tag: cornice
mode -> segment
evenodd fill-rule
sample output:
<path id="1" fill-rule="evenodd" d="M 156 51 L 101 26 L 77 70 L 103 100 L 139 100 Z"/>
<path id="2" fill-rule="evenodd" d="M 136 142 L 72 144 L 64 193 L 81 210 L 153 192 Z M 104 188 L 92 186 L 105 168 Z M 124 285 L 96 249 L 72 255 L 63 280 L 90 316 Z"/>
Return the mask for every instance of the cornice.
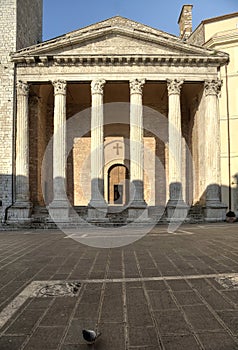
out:
<path id="1" fill-rule="evenodd" d="M 238 29 L 235 30 L 227 31 L 223 33 L 219 33 L 219 35 L 214 36 L 209 39 L 204 45 L 208 48 L 213 48 L 217 46 L 218 45 L 220 46 L 234 43 L 238 44 Z"/>
<path id="2" fill-rule="evenodd" d="M 19 66 L 55 66 L 84 66 L 93 65 L 106 66 L 110 65 L 117 66 L 128 66 L 133 65 L 142 66 L 146 65 L 159 66 L 202 66 L 211 65 L 218 66 L 228 63 L 229 56 L 224 54 L 223 56 L 195 56 L 189 55 L 185 56 L 173 55 L 139 55 L 72 55 L 26 56 L 14 57 L 12 60 Z"/>
<path id="3" fill-rule="evenodd" d="M 155 44 L 173 50 L 177 50 L 182 53 L 180 54 L 209 55 L 213 54 L 213 50 L 191 44 L 176 37 L 168 34 L 166 35 L 159 31 L 152 30 L 151 32 L 140 29 L 120 26 L 115 23 L 111 28 L 111 26 L 100 28 L 93 30 L 81 30 L 77 32 L 67 34 L 63 36 L 21 50 L 12 54 L 13 59 L 22 56 L 29 56 L 53 54 L 56 51 L 61 52 L 65 49 L 73 48 L 77 45 L 83 46 L 84 43 L 99 39 L 103 37 L 107 38 L 114 35 L 127 37 L 147 43 Z"/>

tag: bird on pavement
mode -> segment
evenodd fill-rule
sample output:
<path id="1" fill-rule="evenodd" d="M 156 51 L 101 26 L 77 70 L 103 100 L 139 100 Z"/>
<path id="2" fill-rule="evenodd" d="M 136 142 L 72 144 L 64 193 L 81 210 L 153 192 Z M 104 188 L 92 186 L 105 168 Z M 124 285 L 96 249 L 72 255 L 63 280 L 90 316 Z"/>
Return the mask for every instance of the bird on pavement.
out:
<path id="1" fill-rule="evenodd" d="M 96 340 L 101 334 L 100 332 L 98 333 L 97 333 L 93 330 L 83 329 L 82 332 L 84 340 L 85 340 L 89 343 L 93 344 Z"/>

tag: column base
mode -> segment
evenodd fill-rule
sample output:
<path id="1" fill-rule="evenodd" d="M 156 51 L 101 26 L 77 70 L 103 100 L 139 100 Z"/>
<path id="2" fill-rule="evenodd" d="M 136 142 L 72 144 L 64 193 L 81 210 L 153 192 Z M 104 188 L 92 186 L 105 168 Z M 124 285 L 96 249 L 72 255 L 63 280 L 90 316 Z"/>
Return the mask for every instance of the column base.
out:
<path id="1" fill-rule="evenodd" d="M 143 200 L 139 201 L 135 201 L 131 202 L 129 207 L 128 210 L 128 217 L 129 221 L 148 221 L 149 219 L 148 214 L 148 210 L 146 202 Z"/>
<path id="2" fill-rule="evenodd" d="M 69 204 L 67 200 L 53 200 L 49 205 L 49 214 L 53 220 L 54 221 L 57 223 L 58 222 L 65 222 L 69 220 Z"/>
<path id="3" fill-rule="evenodd" d="M 91 207 L 88 207 L 88 216 L 87 221 L 92 222 L 106 222 L 110 220 L 107 217 L 106 219 L 107 211 L 105 207 L 96 207 L 98 208 L 93 207 L 89 206 Z"/>
<path id="4" fill-rule="evenodd" d="M 181 222 L 185 221 L 186 218 L 188 213 L 189 207 L 183 200 L 169 200 L 167 204 L 166 211 L 167 209 L 167 218 L 169 222 Z"/>
<path id="5" fill-rule="evenodd" d="M 32 203 L 30 202 L 15 202 L 11 208 L 10 209 L 9 207 L 7 220 L 10 222 L 27 222 L 31 221 L 32 205 Z"/>
<path id="6" fill-rule="evenodd" d="M 207 201 L 206 203 L 205 212 L 205 221 L 208 222 L 213 222 L 224 221 L 226 218 L 226 214 L 227 206 L 223 203 L 218 201 L 216 202 L 212 201 L 212 202 Z"/>

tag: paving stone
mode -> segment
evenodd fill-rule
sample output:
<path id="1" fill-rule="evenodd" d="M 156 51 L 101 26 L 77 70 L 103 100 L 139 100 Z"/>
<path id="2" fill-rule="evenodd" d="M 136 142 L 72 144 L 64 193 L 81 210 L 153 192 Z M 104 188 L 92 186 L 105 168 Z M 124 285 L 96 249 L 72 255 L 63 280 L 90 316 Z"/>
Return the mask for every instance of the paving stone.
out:
<path id="1" fill-rule="evenodd" d="M 65 327 L 38 327 L 37 329 L 27 344 L 24 348 L 24 350 L 53 350 L 57 349 L 64 332 Z"/>
<path id="2" fill-rule="evenodd" d="M 151 346 L 158 346 L 157 336 L 154 327 L 146 327 L 146 325 L 143 327 L 129 327 L 129 345 L 132 346 L 144 346 L 142 345 Z"/>
<path id="3" fill-rule="evenodd" d="M 131 343 L 127 349 L 134 350 L 159 350 L 160 346 L 148 342 L 156 339 L 154 325 L 143 288 L 145 287 L 149 297 L 150 304 L 153 308 L 156 325 L 161 334 L 165 350 L 197 350 L 197 345 L 186 319 L 192 324 L 199 337 L 204 349 L 229 350 L 238 349 L 236 343 L 219 322 L 219 317 L 233 333 L 234 337 L 238 337 L 238 308 L 231 302 L 238 303 L 238 290 L 226 290 L 216 282 L 214 278 L 209 278 L 209 283 L 203 278 L 189 280 L 210 306 L 218 318 L 205 306 L 197 295 L 183 279 L 161 281 L 141 281 L 125 282 L 129 336 Z M 134 255 L 135 251 L 140 263 L 142 274 L 159 276 L 159 272 L 155 269 L 150 256 L 145 250 L 150 251 L 164 275 L 180 277 L 192 274 L 200 276 L 198 272 L 188 264 L 191 263 L 199 269 L 204 269 L 204 273 L 211 273 L 211 267 L 230 273 L 238 270 L 238 266 L 235 261 L 226 266 L 216 263 L 212 264 L 212 256 L 219 260 L 220 253 L 229 255 L 229 249 L 224 250 L 224 244 L 234 247 L 233 251 L 237 253 L 237 233 L 232 231 L 235 226 L 227 226 L 230 231 L 223 234 L 223 228 L 219 229 L 219 225 L 212 229 L 207 224 L 206 229 L 196 229 L 197 235 L 185 236 L 147 236 L 130 246 L 111 251 L 109 271 L 108 277 L 121 277 L 121 254 L 124 249 L 126 277 L 140 277 Z M 6 304 L 13 299 L 13 295 L 6 301 L 10 291 L 17 285 L 23 286 L 36 273 L 34 280 L 61 279 L 69 278 L 77 280 L 91 278 L 104 278 L 109 251 L 84 246 L 72 240 L 64 239 L 62 234 L 51 235 L 42 230 L 43 234 L 24 235 L 20 232 L 0 234 L 1 242 L 17 242 L 14 251 L 18 253 L 7 260 L 10 264 L 6 266 L 4 274 L 0 272 L 0 282 L 4 286 L 7 281 L 11 281 L 9 290 L 3 289 L 1 294 Z M 99 305 L 103 283 L 87 283 L 81 301 L 79 296 L 71 299 L 73 304 L 62 303 L 63 298 L 57 298 L 44 319 L 45 326 L 37 327 L 25 350 L 56 350 L 68 326 L 68 332 L 60 350 L 89 349 L 81 337 L 81 328 L 95 328 L 98 319 Z M 107 283 L 102 308 L 102 317 L 99 324 L 100 331 L 103 327 L 103 335 L 96 346 L 96 350 L 125 350 L 123 312 L 122 283 Z M 19 350 L 21 344 L 43 314 L 37 314 L 48 310 L 53 298 L 34 298 L 27 300 L 10 321 L 24 311 L 30 320 L 18 327 L 17 318 L 12 325 L 16 334 L 4 333 L 0 339 L 0 350 L 3 344 L 8 346 L 8 340 L 12 339 L 10 350 Z M 187 318 L 183 314 L 176 306 L 170 296 L 171 289 L 176 299 L 183 309 Z M 73 307 L 78 300 L 79 304 L 72 321 L 68 316 L 73 316 Z M 96 256 L 98 256 L 90 277 L 89 272 Z M 12 254 L 11 246 L 5 256 Z M 84 259 L 76 265 L 83 253 Z M 25 246 L 25 254 L 19 251 Z M 27 332 L 21 337 L 19 331 Z M 28 267 L 28 271 L 23 271 L 24 266 Z M 30 252 L 30 246 L 34 247 L 34 251 Z M 18 261 L 10 263 L 18 256 Z M 205 264 L 198 261 L 198 258 L 203 260 Z M 2 330 L 9 326 L 9 321 Z M 171 264 L 170 258 L 176 266 Z M 223 258 L 224 264 L 228 260 Z M 61 325 L 55 327 L 51 324 Z M 208 254 L 208 260 L 204 254 Z"/>
<path id="4" fill-rule="evenodd" d="M 125 344 L 124 325 L 119 323 L 101 323 L 103 324 L 99 324 L 99 328 L 102 334 L 100 338 L 98 338 L 96 346 L 96 349 L 98 350 L 113 349 L 124 350 L 125 346 Z"/>
<path id="5" fill-rule="evenodd" d="M 198 281 L 192 281 L 193 286 L 196 288 L 206 301 L 209 305 L 210 305 L 216 310 L 223 310 L 230 309 L 234 308 L 233 304 L 227 301 L 223 296 L 204 280 L 200 280 Z"/>
<path id="6" fill-rule="evenodd" d="M 164 281 L 145 281 L 145 286 L 148 291 L 151 290 L 157 290 L 161 291 L 168 290 L 168 288 Z"/>
<path id="7" fill-rule="evenodd" d="M 151 291 L 148 293 L 149 295 L 150 300 L 153 310 L 176 309 L 177 309 L 177 306 L 172 298 L 172 297 L 169 291 Z"/>
<path id="8" fill-rule="evenodd" d="M 34 309 L 32 310 L 39 309 L 44 309 L 44 310 L 48 308 L 52 301 L 52 298 L 40 298 L 36 297 L 38 298 L 29 298 L 29 304 L 28 309 Z"/>
<path id="9" fill-rule="evenodd" d="M 137 288 L 141 289 L 142 287 L 142 282 L 126 282 L 126 289 L 137 289 Z"/>
<path id="10" fill-rule="evenodd" d="M 193 306 L 184 306 L 183 309 L 189 321 L 197 332 L 201 330 L 205 331 L 214 330 L 221 330 L 222 328 L 221 324 L 218 321 L 214 316 L 207 308 L 207 307 L 201 305 L 197 305 Z"/>
<path id="11" fill-rule="evenodd" d="M 225 324 L 226 324 L 233 334 L 238 335 L 238 310 L 233 310 L 235 311 L 218 311 L 218 314 Z"/>
<path id="12" fill-rule="evenodd" d="M 197 343 L 195 339 L 192 335 L 178 335 L 176 336 L 162 336 L 162 341 L 165 348 L 165 350 L 182 350 L 186 349 L 191 350 L 200 350 L 200 348 Z"/>
<path id="13" fill-rule="evenodd" d="M 127 289 L 126 293 L 127 297 L 127 305 L 128 321 L 130 325 L 137 326 L 144 326 L 145 324 L 148 326 L 153 325 L 153 323 L 150 315 L 148 306 L 142 289 L 134 289 L 136 290 L 131 289 Z"/>
<path id="14" fill-rule="evenodd" d="M 76 301 L 76 298 L 72 297 L 59 297 L 55 299 L 55 300 L 48 310 L 46 314 L 42 320 L 40 324 L 40 326 L 61 326 L 66 325 L 75 305 Z"/>
<path id="15" fill-rule="evenodd" d="M 177 291 L 173 292 L 175 297 L 180 305 L 191 305 L 202 304 L 202 302 L 200 298 L 199 298 L 195 292 L 191 291 L 187 290 L 189 291 Z"/>
<path id="16" fill-rule="evenodd" d="M 238 348 L 238 341 L 235 342 L 229 334 L 225 333 L 222 333 L 218 332 L 220 333 L 203 333 L 198 335 L 203 345 L 206 350 L 237 350 Z"/>
<path id="17" fill-rule="evenodd" d="M 223 290 L 222 293 L 226 298 L 230 299 L 230 300 L 238 305 L 238 290 Z"/>
<path id="18" fill-rule="evenodd" d="M 21 345 L 22 345 L 25 339 L 25 336 L 1 336 L 0 339 L 0 349 L 3 350 L 19 350 Z"/>
<path id="19" fill-rule="evenodd" d="M 191 288 L 185 280 L 171 280 L 167 281 L 167 282 L 172 290 L 175 291 L 182 291 L 191 290 Z"/>
<path id="20" fill-rule="evenodd" d="M 159 277 L 161 276 L 159 272 L 156 268 L 143 268 L 141 271 L 143 277 Z"/>
<path id="21" fill-rule="evenodd" d="M 185 320 L 181 311 L 177 310 L 167 310 L 165 311 L 157 311 L 155 312 L 155 316 L 158 326 L 159 332 L 164 335 L 168 335 L 170 334 L 174 335 L 179 334 L 189 334 L 190 330 L 188 325 Z"/>
<path id="22" fill-rule="evenodd" d="M 25 309 L 18 317 L 5 332 L 8 334 L 20 334 L 25 335 L 30 334 L 33 328 L 44 312 L 44 309 L 38 309 L 34 310 L 30 309 Z"/>

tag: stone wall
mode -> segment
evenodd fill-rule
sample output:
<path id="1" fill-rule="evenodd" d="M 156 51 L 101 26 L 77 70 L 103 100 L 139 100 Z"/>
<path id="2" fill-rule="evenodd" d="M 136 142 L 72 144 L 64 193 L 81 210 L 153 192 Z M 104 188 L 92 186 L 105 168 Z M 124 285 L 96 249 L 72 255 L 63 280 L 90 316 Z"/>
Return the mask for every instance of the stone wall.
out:
<path id="1" fill-rule="evenodd" d="M 18 0 L 17 13 L 17 42 L 16 49 L 18 50 L 25 47 L 29 46 L 34 45 L 42 41 L 42 10 L 43 0 Z"/>
<path id="2" fill-rule="evenodd" d="M 0 153 L 0 200 L 2 201 L 3 209 L 11 204 L 12 196 L 12 154 L 13 150 L 12 145 L 13 130 L 14 90 L 13 88 L 14 84 L 14 66 L 10 60 L 10 52 L 14 51 L 16 46 L 16 9 L 14 0 L 0 0 L 0 31 L 1 35 L 0 52 L 0 138 L 1 142 Z"/>
<path id="3" fill-rule="evenodd" d="M 41 37 L 42 13 L 42 0 L 0 0 L 0 31 L 1 35 L 0 40 L 0 138 L 1 142 L 0 153 L 0 200 L 2 204 L 0 207 L 0 221 L 3 216 L 5 208 L 11 204 L 13 195 L 12 191 L 12 187 L 14 168 L 14 154 L 15 124 L 14 120 L 15 106 L 15 92 L 14 88 L 15 80 L 15 72 L 14 65 L 11 61 L 10 54 L 21 47 L 30 45 L 37 42 Z"/>
<path id="4" fill-rule="evenodd" d="M 190 36 L 188 39 L 188 41 L 191 45 L 192 44 L 200 46 L 204 44 L 205 40 L 204 26 L 201 24 Z"/>

